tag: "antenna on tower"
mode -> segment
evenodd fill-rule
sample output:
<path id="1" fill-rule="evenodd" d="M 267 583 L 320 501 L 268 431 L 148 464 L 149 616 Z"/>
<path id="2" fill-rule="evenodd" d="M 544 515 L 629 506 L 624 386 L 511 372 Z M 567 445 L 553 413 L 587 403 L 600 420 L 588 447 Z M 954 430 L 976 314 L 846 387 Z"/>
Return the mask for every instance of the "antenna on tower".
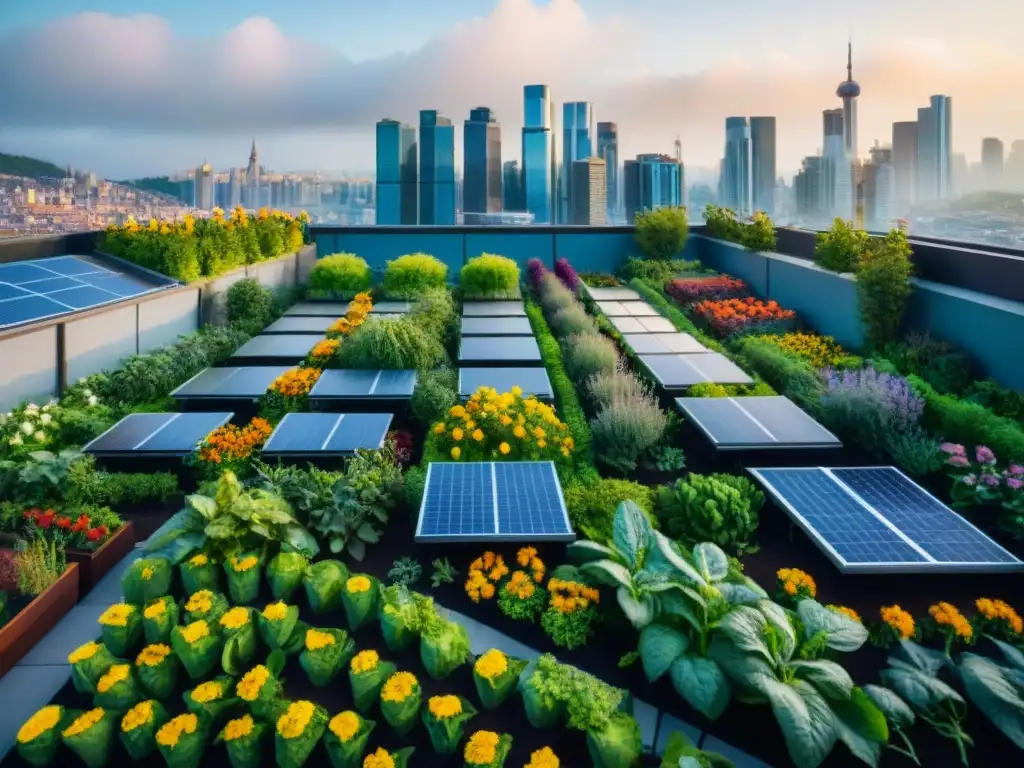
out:
<path id="1" fill-rule="evenodd" d="M 675 154 L 675 158 L 677 162 L 682 163 L 682 146 L 680 136 L 677 134 L 674 144 Z"/>

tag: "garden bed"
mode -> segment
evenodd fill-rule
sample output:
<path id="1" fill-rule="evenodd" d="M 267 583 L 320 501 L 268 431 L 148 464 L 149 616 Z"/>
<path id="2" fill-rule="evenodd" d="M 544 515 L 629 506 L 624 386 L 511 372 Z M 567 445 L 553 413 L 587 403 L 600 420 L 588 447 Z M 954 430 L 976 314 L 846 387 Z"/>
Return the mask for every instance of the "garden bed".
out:
<path id="1" fill-rule="evenodd" d="M 79 580 L 81 593 L 85 594 L 95 585 L 132 550 L 135 542 L 134 524 L 127 520 L 118 530 L 111 534 L 107 541 L 94 551 L 68 549 L 66 555 L 69 563 L 79 564 Z"/>
<path id="2" fill-rule="evenodd" d="M 57 581 L 33 599 L 0 628 L 0 676 L 9 671 L 74 607 L 78 600 L 80 571 L 77 564 L 71 562 Z"/>

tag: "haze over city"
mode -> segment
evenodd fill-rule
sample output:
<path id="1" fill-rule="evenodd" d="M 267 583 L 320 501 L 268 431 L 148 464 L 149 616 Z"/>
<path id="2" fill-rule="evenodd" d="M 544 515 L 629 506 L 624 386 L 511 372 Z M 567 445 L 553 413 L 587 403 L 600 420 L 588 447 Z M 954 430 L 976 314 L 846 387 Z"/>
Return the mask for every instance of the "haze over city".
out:
<path id="1" fill-rule="evenodd" d="M 506 131 L 503 159 L 518 158 L 524 83 L 549 83 L 555 101 L 592 101 L 597 119 L 618 122 L 622 157 L 653 151 L 670 153 L 679 134 L 687 167 L 716 167 L 722 155 L 724 117 L 735 114 L 777 116 L 778 171 L 788 175 L 799 168 L 801 158 L 821 149 L 821 111 L 838 105 L 834 90 L 845 74 L 847 36 L 853 35 L 855 76 L 863 89 L 859 110 L 860 154 L 875 141 L 890 142 L 893 121 L 912 120 L 931 94 L 942 93 L 954 99 L 953 150 L 977 162 L 983 137 L 999 136 L 1008 144 L 1024 133 L 1024 61 L 1017 38 L 1024 23 L 1024 7 L 1000 0 L 978 0 L 968 12 L 952 0 L 864 0 L 855 6 L 792 0 L 785 8 L 746 0 L 711 6 L 655 0 L 628 6 L 608 0 L 505 0 L 416 4 L 386 0 L 367 5 L 298 0 L 284 6 L 264 0 L 215 6 L 190 0 L 174 3 L 94 0 L 83 13 L 81 4 L 44 0 L 5 10 L 0 23 L 0 68 L 25 75 L 8 79 L 0 106 L 0 148 L 96 171 L 111 179 L 163 174 L 206 160 L 219 168 L 242 164 L 253 135 L 258 136 L 261 158 L 278 170 L 368 170 L 374 167 L 374 124 L 384 116 L 415 123 L 419 109 L 435 109 L 460 122 L 476 104 L 491 106 Z"/>

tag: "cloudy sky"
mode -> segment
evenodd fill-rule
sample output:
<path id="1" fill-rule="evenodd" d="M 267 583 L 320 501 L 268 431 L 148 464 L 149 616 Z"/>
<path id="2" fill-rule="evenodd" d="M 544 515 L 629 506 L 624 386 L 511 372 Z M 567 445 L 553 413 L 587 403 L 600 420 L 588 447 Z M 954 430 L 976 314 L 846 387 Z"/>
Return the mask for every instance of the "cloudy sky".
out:
<path id="1" fill-rule="evenodd" d="M 678 133 L 689 166 L 713 166 L 721 155 L 726 115 L 777 115 L 780 171 L 796 170 L 801 157 L 820 149 L 822 110 L 838 105 L 834 89 L 845 76 L 846 36 L 854 35 L 854 77 L 861 83 L 860 140 L 862 155 L 874 140 L 889 141 L 892 121 L 911 119 L 932 93 L 952 96 L 954 149 L 978 160 L 983 136 L 1024 140 L 1024 55 L 1018 38 L 1024 26 L 1024 4 L 1018 0 L 778 0 L 427 0 L 218 0 L 0 0 L 0 73 L 0 149 L 67 163 L 114 178 L 166 173 L 207 160 L 222 168 L 245 164 L 254 134 L 264 163 L 275 170 L 373 169 L 373 123 L 385 116 L 415 122 L 420 108 L 437 108 L 461 124 L 473 105 L 491 106 L 503 124 L 505 159 L 518 157 L 524 83 L 549 83 L 556 101 L 591 100 L 598 120 L 618 121 L 623 155 L 671 150 Z"/>

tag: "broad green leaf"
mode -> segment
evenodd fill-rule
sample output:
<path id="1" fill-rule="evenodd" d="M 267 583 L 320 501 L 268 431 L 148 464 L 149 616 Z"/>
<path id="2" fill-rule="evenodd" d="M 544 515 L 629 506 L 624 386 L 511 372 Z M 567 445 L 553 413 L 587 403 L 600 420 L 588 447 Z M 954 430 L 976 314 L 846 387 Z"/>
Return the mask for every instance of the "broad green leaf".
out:
<path id="1" fill-rule="evenodd" d="M 268 656 L 265 665 L 270 672 L 275 676 L 279 675 L 286 665 L 287 657 L 285 653 L 279 649 L 274 649 Z"/>
<path id="2" fill-rule="evenodd" d="M 759 611 L 753 608 L 745 606 L 739 606 L 728 613 L 718 622 L 716 633 L 723 635 L 739 650 L 746 653 L 760 654 L 771 666 L 776 662 L 764 640 L 766 627 L 768 622 L 765 616 Z"/>
<path id="3" fill-rule="evenodd" d="M 283 532 L 283 540 L 289 547 L 310 559 L 316 556 L 320 550 L 319 544 L 314 536 L 303 526 L 298 524 L 287 526 Z"/>
<path id="4" fill-rule="evenodd" d="M 619 587 L 616 593 L 618 603 L 626 617 L 637 630 L 641 629 L 652 621 L 656 616 L 654 596 L 647 595 L 639 600 L 633 597 L 627 587 Z"/>
<path id="5" fill-rule="evenodd" d="M 186 559 L 191 553 L 204 547 L 207 540 L 205 533 L 198 531 L 185 532 L 169 541 L 163 546 L 158 549 L 150 550 L 147 545 L 147 554 L 154 557 L 161 557 L 176 565 Z"/>
<path id="6" fill-rule="evenodd" d="M 859 688 L 854 688 L 849 701 L 835 701 L 831 704 L 837 730 L 838 737 L 858 759 L 874 768 L 878 766 L 884 748 L 890 736 L 885 716 L 868 695 Z"/>
<path id="7" fill-rule="evenodd" d="M 592 577 L 600 583 L 608 586 L 628 588 L 632 587 L 632 578 L 628 569 L 622 565 L 611 560 L 601 560 L 587 563 L 581 566 L 581 572 Z"/>
<path id="8" fill-rule="evenodd" d="M 745 652 L 735 646 L 727 636 L 714 632 L 708 648 L 708 654 L 741 689 L 748 689 L 761 692 L 767 685 L 777 682 L 777 678 L 771 665 L 763 654 Z"/>
<path id="9" fill-rule="evenodd" d="M 901 658 L 911 664 L 920 671 L 933 676 L 938 674 L 941 669 L 949 664 L 950 660 L 942 651 L 926 648 L 910 640 L 901 640 L 897 652 L 897 658 Z"/>
<path id="10" fill-rule="evenodd" d="M 199 494 L 194 494 L 186 497 L 186 501 L 191 509 L 195 510 L 207 521 L 211 521 L 218 516 L 217 504 L 215 499 Z"/>
<path id="11" fill-rule="evenodd" d="M 380 539 L 380 533 L 370 524 L 365 522 L 356 530 L 356 536 L 361 540 L 369 544 L 378 543 Z"/>
<path id="12" fill-rule="evenodd" d="M 685 578 L 698 586 L 705 586 L 706 582 L 697 570 L 683 556 L 675 543 L 658 531 L 653 531 L 653 536 L 656 544 L 655 551 L 651 554 L 656 563 L 659 558 L 663 564 L 677 571 Z"/>
<path id="13" fill-rule="evenodd" d="M 808 683 L 798 680 L 789 685 L 777 681 L 766 687 L 765 691 L 784 736 L 790 757 L 797 768 L 817 768 L 832 751 L 838 735 L 833 713 L 825 699 Z"/>
<path id="14" fill-rule="evenodd" d="M 708 542 L 703 542 L 696 545 L 693 549 L 693 558 L 705 581 L 711 583 L 724 580 L 729 573 L 729 561 L 727 555 L 715 544 Z"/>
<path id="15" fill-rule="evenodd" d="M 997 728 L 1020 748 L 1024 750 L 1024 687 L 1015 687 L 1009 678 L 1008 670 L 986 658 L 970 653 L 964 653 L 961 657 L 959 671 L 964 688 L 971 702 L 980 709 Z"/>
<path id="16" fill-rule="evenodd" d="M 787 611 L 777 604 L 769 600 L 763 600 L 758 603 L 758 608 L 774 629 L 780 645 L 778 652 L 781 661 L 788 661 L 794 654 L 797 644 L 796 634 Z"/>
<path id="17" fill-rule="evenodd" d="M 746 585 L 726 582 L 718 582 L 714 586 L 722 595 L 727 602 L 733 605 L 755 605 L 766 596 L 752 589 Z"/>
<path id="18" fill-rule="evenodd" d="M 577 562 L 583 563 L 596 560 L 607 559 L 615 559 L 616 555 L 615 551 L 606 546 L 590 540 L 581 540 L 571 544 L 566 548 L 566 552 L 569 558 Z"/>
<path id="19" fill-rule="evenodd" d="M 222 666 L 225 673 L 232 676 L 241 676 L 245 671 L 238 662 L 238 646 L 240 642 L 240 635 L 236 633 L 229 637 L 223 648 L 222 655 Z"/>
<path id="20" fill-rule="evenodd" d="M 640 633 L 639 650 L 643 667 L 649 681 L 655 682 L 668 672 L 674 661 L 688 649 L 689 641 L 684 634 L 675 629 L 659 623 L 653 623 L 643 628 Z"/>
<path id="21" fill-rule="evenodd" d="M 796 676 L 812 684 L 826 699 L 844 701 L 848 700 L 854 691 L 854 683 L 848 672 L 841 666 L 831 661 L 820 659 L 804 661 L 795 660 L 790 663 L 790 668 L 795 672 Z"/>
<path id="22" fill-rule="evenodd" d="M 239 530 L 238 525 L 234 519 L 229 516 L 222 516 L 209 523 L 206 527 L 204 532 L 209 538 L 216 539 L 227 539 L 237 537 Z"/>
<path id="23" fill-rule="evenodd" d="M 700 595 L 687 587 L 677 584 L 669 584 L 671 588 L 655 591 L 655 596 L 658 602 L 661 614 L 682 619 L 692 626 L 699 633 L 704 632 L 704 623 L 702 619 L 706 612 L 706 603 Z"/>
<path id="24" fill-rule="evenodd" d="M 868 631 L 861 623 L 835 611 L 829 609 L 812 599 L 803 599 L 796 605 L 796 613 L 804 627 L 806 640 L 824 631 L 828 635 L 827 647 L 842 652 L 853 652 L 859 649 L 868 638 Z"/>
<path id="25" fill-rule="evenodd" d="M 624 500 L 619 505 L 615 513 L 613 523 L 613 542 L 615 547 L 626 562 L 631 571 L 640 567 L 645 550 L 651 537 L 652 528 L 646 515 L 634 501 Z"/>
<path id="26" fill-rule="evenodd" d="M 714 660 L 701 656 L 685 653 L 675 660 L 670 669 L 670 676 L 676 692 L 695 709 L 710 719 L 715 720 L 722 714 L 729 702 L 731 695 L 731 687 L 725 673 Z"/>
<path id="27" fill-rule="evenodd" d="M 996 638 L 988 637 L 992 642 L 996 644 L 1009 664 L 1018 670 L 1024 672 L 1024 651 Z"/>
<path id="28" fill-rule="evenodd" d="M 895 728 L 902 730 L 907 729 L 913 725 L 916 718 L 912 709 L 897 694 L 885 687 L 871 684 L 863 686 L 864 692 L 884 714 L 888 721 L 892 723 Z"/>
<path id="29" fill-rule="evenodd" d="M 150 536 L 146 544 L 146 551 L 155 551 L 165 546 L 176 538 L 189 532 L 201 531 L 205 525 L 205 521 L 199 514 L 188 506 L 173 515 Z"/>
<path id="30" fill-rule="evenodd" d="M 940 707 L 945 706 L 951 707 L 962 717 L 966 711 L 966 705 L 959 693 L 938 678 L 918 670 L 899 669 L 890 667 L 881 672 L 881 681 L 896 693 L 918 713 L 925 715 L 934 716 Z"/>
<path id="31" fill-rule="evenodd" d="M 366 552 L 366 544 L 357 538 L 353 537 L 348 541 L 347 545 L 348 551 L 351 557 L 360 562 L 364 559 Z"/>

